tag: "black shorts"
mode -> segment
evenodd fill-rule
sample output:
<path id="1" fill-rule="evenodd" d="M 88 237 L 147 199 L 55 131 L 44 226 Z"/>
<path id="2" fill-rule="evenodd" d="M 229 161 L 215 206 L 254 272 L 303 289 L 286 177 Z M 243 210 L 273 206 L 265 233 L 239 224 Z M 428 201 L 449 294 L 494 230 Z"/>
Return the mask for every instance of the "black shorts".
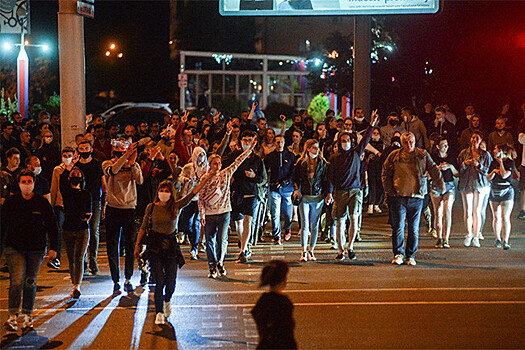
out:
<path id="1" fill-rule="evenodd" d="M 493 191 L 492 189 L 490 194 L 489 199 L 492 202 L 496 202 L 513 201 L 514 199 L 514 190 L 512 186 L 509 186 L 509 187 L 503 190 Z"/>
<path id="2" fill-rule="evenodd" d="M 252 218 L 255 214 L 259 204 L 259 200 L 257 196 L 251 196 L 240 199 L 236 201 L 232 201 L 232 210 L 231 217 L 232 221 L 236 221 L 244 219 L 244 215 L 252 216 Z"/>

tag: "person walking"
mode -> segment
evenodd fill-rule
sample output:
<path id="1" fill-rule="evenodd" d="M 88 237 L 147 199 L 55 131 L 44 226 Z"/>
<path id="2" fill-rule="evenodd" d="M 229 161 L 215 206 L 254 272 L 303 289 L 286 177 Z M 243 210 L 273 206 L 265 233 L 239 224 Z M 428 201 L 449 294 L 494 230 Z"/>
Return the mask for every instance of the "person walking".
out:
<path id="1" fill-rule="evenodd" d="M 264 162 L 268 175 L 269 181 L 270 199 L 269 203 L 272 227 L 272 233 L 275 244 L 280 244 L 283 237 L 287 242 L 291 237 L 291 229 L 293 214 L 292 194 L 294 190 L 292 182 L 292 176 L 296 159 L 294 153 L 285 147 L 285 140 L 282 135 L 278 135 L 275 139 L 276 149 L 265 157 Z M 281 229 L 281 209 L 284 215 L 284 225 Z M 284 231 L 284 237 L 281 236 Z"/>
<path id="2" fill-rule="evenodd" d="M 330 201 L 328 194 L 327 163 L 320 150 L 318 140 L 311 139 L 305 142 L 303 154 L 298 160 L 295 166 L 293 178 L 294 192 L 293 196 L 296 198 L 300 197 L 299 210 L 302 222 L 301 239 L 302 252 L 300 260 L 305 262 L 309 260 L 315 261 L 314 249 L 316 245 L 320 223 L 320 219 L 324 203 Z M 308 241 L 309 235 L 311 235 L 309 246 Z"/>
<path id="3" fill-rule="evenodd" d="M 493 225 L 494 233 L 496 237 L 495 246 L 506 250 L 510 249 L 509 241 L 511 230 L 511 220 L 510 218 L 514 203 L 514 190 L 510 182 L 515 168 L 514 160 L 516 157 L 516 153 L 509 145 L 496 145 L 494 149 L 494 159 L 490 166 L 487 178 L 491 183 L 491 191 L 489 200 L 493 215 Z"/>
<path id="4" fill-rule="evenodd" d="M 415 254 L 418 248 L 419 226 L 424 197 L 427 193 L 427 172 L 429 173 L 434 184 L 444 192 L 447 191 L 440 171 L 426 150 L 416 147 L 416 139 L 413 133 L 407 132 L 401 136 L 402 148 L 394 151 L 387 157 L 382 170 L 382 182 L 386 194 L 392 231 L 392 241 L 394 257 L 392 264 L 402 265 L 404 262 L 408 265 L 416 265 Z M 408 236 L 405 250 L 404 243 L 405 220 L 408 222 Z"/>
<path id="5" fill-rule="evenodd" d="M 73 287 L 71 293 L 72 298 L 77 299 L 81 296 L 80 287 L 84 273 L 84 260 L 90 236 L 88 223 L 92 214 L 91 193 L 84 189 L 85 183 L 83 174 L 78 167 L 68 168 L 65 169 L 60 176 L 60 191 L 62 195 L 65 216 L 62 235 L 65 245 L 68 258 L 70 276 Z M 72 165 L 80 155 L 76 152 Z"/>
<path id="6" fill-rule="evenodd" d="M 171 312 L 171 306 L 170 302 L 176 286 L 177 268 L 181 268 L 185 263 L 180 247 L 176 239 L 176 225 L 180 212 L 198 193 L 210 178 L 214 176 L 214 173 L 207 173 L 201 180 L 187 195 L 176 201 L 173 184 L 167 180 L 163 181 L 159 186 L 154 202 L 148 205 L 138 233 L 137 240 L 134 251 L 134 255 L 137 259 L 141 259 L 141 246 L 143 239 L 147 234 L 146 247 L 147 257 L 150 263 L 150 267 L 156 282 L 154 298 L 156 314 L 155 323 L 159 325 L 164 324 Z"/>
<path id="7" fill-rule="evenodd" d="M 113 292 L 114 296 L 121 294 L 120 288 L 119 243 L 121 236 L 125 238 L 125 279 L 124 288 L 127 293 L 133 293 L 134 289 L 130 280 L 133 274 L 134 264 L 133 252 L 136 238 L 135 229 L 135 210 L 137 203 L 137 185 L 144 183 L 140 166 L 136 163 L 137 155 L 137 143 L 130 144 L 123 138 L 112 141 L 113 152 L 113 158 L 102 163 L 103 172 L 107 180 L 106 234 L 107 252 L 111 275 L 114 285 Z"/>
<path id="8" fill-rule="evenodd" d="M 269 291 L 263 294 L 257 302 L 251 313 L 255 321 L 259 335 L 259 342 L 256 349 L 297 349 L 297 344 L 294 335 L 295 321 L 293 317 L 293 310 L 294 306 L 288 297 L 282 293 L 287 283 L 287 276 L 289 269 L 288 265 L 285 261 L 277 260 L 272 260 L 264 266 L 261 276 L 260 287 L 269 286 Z"/>
<path id="9" fill-rule="evenodd" d="M 437 152 L 432 155 L 432 158 L 440 170 L 442 174 L 446 189 L 444 193 L 439 187 L 433 184 L 431 190 L 431 198 L 433 206 L 438 239 L 435 245 L 436 248 L 450 248 L 449 240 L 452 222 L 452 210 L 455 197 L 455 192 L 454 177 L 458 177 L 459 173 L 455 164 L 456 162 L 454 157 L 448 153 L 449 146 L 447 138 L 441 138 L 436 141 Z"/>
<path id="10" fill-rule="evenodd" d="M 9 271 L 10 284 L 8 296 L 8 319 L 4 325 L 4 329 L 9 332 L 16 332 L 18 328 L 18 316 L 22 305 L 21 313 L 23 317 L 22 329 L 26 330 L 34 328 L 32 316 L 37 288 L 37 275 L 46 251 L 47 239 L 49 239 L 49 245 L 50 249 L 47 254 L 50 259 L 54 259 L 57 253 L 58 245 L 58 228 L 53 209 L 48 200 L 33 191 L 34 187 L 35 175 L 31 170 L 24 170 L 19 174 L 18 181 L 20 192 L 5 199 L 2 208 L 2 224 L 6 234 L 6 242 L 5 254 Z"/>
<path id="11" fill-rule="evenodd" d="M 218 173 L 212 179 L 205 184 L 199 195 L 198 203 L 201 221 L 204 228 L 206 243 L 206 251 L 209 269 L 209 278 L 215 278 L 218 276 L 225 276 L 227 272 L 224 266 L 224 261 L 227 250 L 228 240 L 228 231 L 230 220 L 231 205 L 230 200 L 230 186 L 232 177 L 236 170 L 253 151 L 258 141 L 254 138 L 250 147 L 240 154 L 232 164 L 221 171 L 222 165 L 221 157 L 216 154 L 211 155 L 209 159 L 210 165 L 210 171 Z"/>
<path id="12" fill-rule="evenodd" d="M 352 135 L 348 131 L 344 131 L 339 134 L 337 142 L 337 152 L 331 156 L 328 167 L 329 193 L 327 200 L 329 202 L 333 199 L 334 203 L 332 215 L 336 223 L 336 236 L 339 253 L 336 257 L 336 260 L 345 260 L 344 248 L 345 244 L 344 239 L 345 229 L 347 217 L 349 216 L 351 228 L 348 247 L 348 257 L 351 261 L 357 259 L 353 249 L 354 241 L 359 229 L 359 217 L 363 200 L 363 196 L 361 176 L 362 171 L 361 157 L 370 140 L 374 128 L 379 120 L 377 110 L 372 113 L 371 122 L 360 142 L 359 142 L 352 148 Z"/>
<path id="13" fill-rule="evenodd" d="M 482 211 L 484 207 L 483 200 L 490 190 L 489 183 L 487 176 L 492 159 L 491 155 L 486 151 L 482 150 L 480 147 L 482 140 L 480 133 L 474 132 L 471 138 L 471 146 L 461 151 L 458 157 L 459 175 L 458 189 L 461 193 L 462 197 L 464 213 L 464 221 L 466 225 L 467 235 L 465 236 L 464 245 L 468 247 L 472 244 L 475 247 L 480 247 L 479 239 L 482 226 Z"/>

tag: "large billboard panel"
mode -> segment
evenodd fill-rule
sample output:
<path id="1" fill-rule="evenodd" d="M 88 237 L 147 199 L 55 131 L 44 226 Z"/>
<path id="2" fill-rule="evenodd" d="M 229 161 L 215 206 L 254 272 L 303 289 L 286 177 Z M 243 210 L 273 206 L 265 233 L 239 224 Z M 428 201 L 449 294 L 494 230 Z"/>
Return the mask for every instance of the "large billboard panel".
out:
<path id="1" fill-rule="evenodd" d="M 439 0 L 220 0 L 220 14 L 228 16 L 302 16 L 325 15 L 374 15 L 407 14 L 436 13 L 439 9 Z"/>

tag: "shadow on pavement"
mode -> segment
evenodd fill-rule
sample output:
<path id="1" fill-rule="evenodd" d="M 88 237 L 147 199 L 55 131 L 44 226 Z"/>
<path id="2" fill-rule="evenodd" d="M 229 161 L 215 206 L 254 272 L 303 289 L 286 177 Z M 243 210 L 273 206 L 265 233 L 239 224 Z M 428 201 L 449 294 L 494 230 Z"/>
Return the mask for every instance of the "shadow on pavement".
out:
<path id="1" fill-rule="evenodd" d="M 60 341 L 49 341 L 49 338 L 38 335 L 37 330 L 30 330 L 30 331 L 22 333 L 22 336 L 12 333 L 5 336 L 2 340 L 0 344 L 0 349 L 54 349 L 59 347 L 64 343 Z"/>
<path id="2" fill-rule="evenodd" d="M 164 325 L 160 325 L 160 331 L 156 331 L 146 332 L 146 334 L 161 337 L 171 341 L 176 341 L 177 339 L 175 329 L 173 325 L 169 322 L 168 322 Z"/>

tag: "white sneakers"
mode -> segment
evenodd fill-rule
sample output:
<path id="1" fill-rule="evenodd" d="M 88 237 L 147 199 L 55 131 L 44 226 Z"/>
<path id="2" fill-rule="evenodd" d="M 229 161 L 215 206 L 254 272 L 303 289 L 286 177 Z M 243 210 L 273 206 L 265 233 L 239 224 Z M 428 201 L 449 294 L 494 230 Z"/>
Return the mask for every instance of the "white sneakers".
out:
<path id="1" fill-rule="evenodd" d="M 171 303 L 169 302 L 165 302 L 164 300 L 163 309 L 163 313 L 166 319 L 167 318 L 171 315 Z"/>
<path id="2" fill-rule="evenodd" d="M 160 313 L 157 313 L 155 321 L 155 324 L 160 325 L 164 325 L 165 323 L 165 318 L 164 314 L 159 312 Z"/>
<path id="3" fill-rule="evenodd" d="M 401 265 L 404 263 L 404 256 L 400 254 L 398 254 L 394 257 L 394 261 L 393 259 L 392 264 Z"/>
<path id="4" fill-rule="evenodd" d="M 472 235 L 474 234 L 467 234 L 465 237 L 464 244 L 467 248 L 468 247 L 470 246 L 474 236 Z"/>
<path id="5" fill-rule="evenodd" d="M 405 259 L 403 255 L 399 254 L 397 254 L 392 261 L 392 264 L 397 265 L 403 265 L 405 262 L 407 265 L 414 266 L 417 264 L 415 258 L 412 257 Z"/>
<path id="6" fill-rule="evenodd" d="M 468 247 L 472 245 L 473 247 L 480 248 L 480 240 L 481 238 L 479 236 L 475 238 L 473 234 L 467 234 L 465 237 L 464 244 L 467 248 Z"/>
<path id="7" fill-rule="evenodd" d="M 367 214 L 373 214 L 374 210 L 374 206 L 373 205 L 369 205 L 368 207 Z"/>

